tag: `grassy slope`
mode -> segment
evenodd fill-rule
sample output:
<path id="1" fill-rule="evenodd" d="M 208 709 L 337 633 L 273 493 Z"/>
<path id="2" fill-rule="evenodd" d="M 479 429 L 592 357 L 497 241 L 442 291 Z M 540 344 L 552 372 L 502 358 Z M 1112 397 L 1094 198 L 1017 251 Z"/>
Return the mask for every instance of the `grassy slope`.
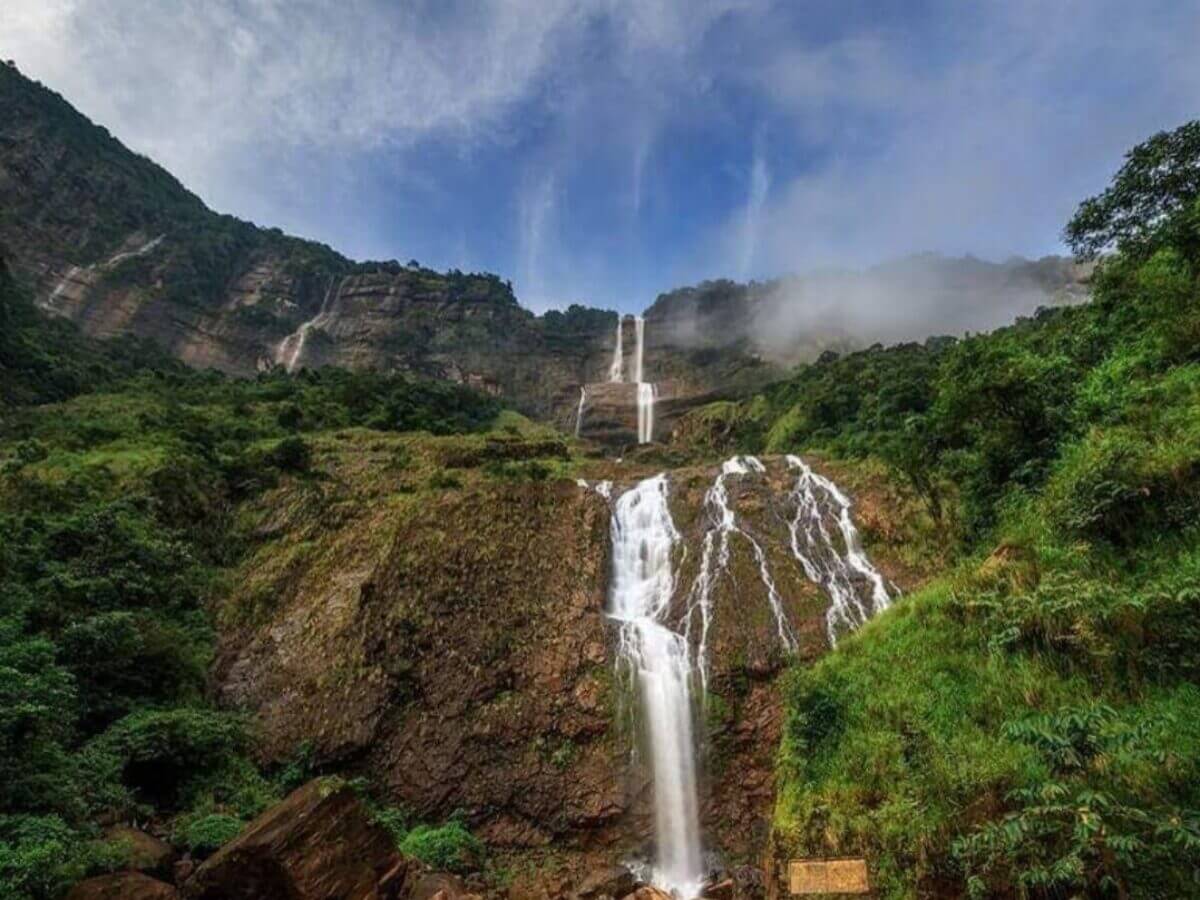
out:
<path id="1" fill-rule="evenodd" d="M 791 673 L 774 830 L 778 855 L 864 854 L 870 859 L 881 896 L 1110 896 L 1172 897 L 1193 895 L 1200 852 L 1200 636 L 1200 391 L 1198 258 L 1165 249 L 1147 260 L 1111 259 L 1097 282 L 1095 302 L 954 345 L 857 354 L 825 367 L 810 367 L 756 402 L 709 412 L 728 439 L 753 448 L 820 448 L 852 458 L 883 456 L 902 469 L 915 448 L 928 464 L 920 471 L 943 503 L 948 536 L 958 534 L 959 565 L 845 642 L 814 668 Z"/>

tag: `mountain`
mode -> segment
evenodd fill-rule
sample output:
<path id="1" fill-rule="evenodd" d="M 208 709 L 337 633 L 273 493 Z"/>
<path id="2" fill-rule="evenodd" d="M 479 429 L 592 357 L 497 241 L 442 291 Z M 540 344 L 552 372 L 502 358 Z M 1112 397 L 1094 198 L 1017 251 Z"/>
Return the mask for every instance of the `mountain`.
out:
<path id="1" fill-rule="evenodd" d="M 291 368 L 332 364 L 402 371 L 469 383 L 506 396 L 526 410 L 548 416 L 568 384 L 572 410 L 580 382 L 598 379 L 608 360 L 616 314 L 577 307 L 538 318 L 518 305 L 510 286 L 492 274 L 438 273 L 414 264 L 352 262 L 328 247 L 213 212 L 161 167 L 130 151 L 56 95 L 5 64 L 0 67 L 0 238 L 16 275 L 29 286 L 43 310 L 77 321 L 86 334 L 104 337 L 128 333 L 152 339 L 189 365 L 246 376 L 279 363 Z"/>
<path id="2" fill-rule="evenodd" d="M 1014 258 L 1000 264 L 969 257 L 955 258 L 922 253 L 863 270 L 829 270 L 746 284 L 721 279 L 660 294 L 645 315 L 650 327 L 649 350 L 669 356 L 680 348 L 737 348 L 783 367 L 814 360 L 828 349 L 839 352 L 863 348 L 873 343 L 921 340 L 931 334 L 959 335 L 996 328 L 1042 307 L 1082 302 L 1086 299 L 1092 266 L 1054 255 L 1036 261 Z"/>
<path id="3" fill-rule="evenodd" d="M 12 268 L 44 311 L 75 321 L 90 336 L 132 335 L 153 341 L 190 366 L 246 376 L 278 364 L 290 370 L 329 365 L 395 371 L 462 382 L 501 396 L 525 412 L 570 428 L 577 413 L 581 386 L 606 383 L 614 349 L 617 314 L 578 306 L 537 316 L 520 306 L 509 283 L 490 273 L 436 272 L 413 263 L 351 261 L 327 246 L 214 212 L 161 167 L 128 149 L 50 90 L 0 64 L 0 245 Z M 646 312 L 646 378 L 659 384 L 666 431 L 673 415 L 703 399 L 753 390 L 783 374 L 782 368 L 832 349 L 847 350 L 881 339 L 862 318 L 845 314 L 869 295 L 918 324 L 931 316 L 922 301 L 935 294 L 934 307 L 968 310 L 955 327 L 979 327 L 980 315 L 998 325 L 1019 294 L 1028 308 L 1080 291 L 1078 274 L 1063 260 L 993 265 L 967 260 L 942 260 L 915 271 L 910 261 L 865 273 L 799 278 L 745 285 L 719 280 L 661 295 Z M 636 405 L 630 389 L 603 389 L 610 415 L 595 432 L 620 441 L 635 433 Z"/>

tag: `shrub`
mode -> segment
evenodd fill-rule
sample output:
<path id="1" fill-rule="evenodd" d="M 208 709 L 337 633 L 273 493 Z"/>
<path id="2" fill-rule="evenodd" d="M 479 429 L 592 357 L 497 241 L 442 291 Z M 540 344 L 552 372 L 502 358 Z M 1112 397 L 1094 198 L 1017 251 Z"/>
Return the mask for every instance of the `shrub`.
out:
<path id="1" fill-rule="evenodd" d="M 128 864 L 128 848 L 89 839 L 56 816 L 0 815 L 0 896 L 8 900 L 51 900 L 60 896 L 65 888 L 84 877 L 118 869 Z"/>
<path id="2" fill-rule="evenodd" d="M 209 855 L 239 835 L 244 827 L 244 823 L 236 817 L 221 813 L 211 813 L 185 819 L 175 832 L 175 841 L 201 857 Z"/>
<path id="3" fill-rule="evenodd" d="M 482 863 L 484 855 L 484 845 L 456 818 L 440 826 L 418 825 L 405 835 L 399 846 L 401 852 L 418 859 L 435 869 L 450 872 L 467 872 L 478 868 Z"/>
<path id="4" fill-rule="evenodd" d="M 270 458 L 273 464 L 283 471 L 302 473 L 310 470 L 312 459 L 311 449 L 307 442 L 295 435 L 284 439 L 277 444 L 270 454 Z"/>
<path id="5" fill-rule="evenodd" d="M 189 781 L 222 768 L 244 747 L 245 739 L 240 722 L 228 715 L 205 709 L 181 708 L 165 710 L 143 710 L 133 713 L 118 721 L 94 741 L 90 749 L 96 754 L 111 758 L 119 771 L 122 782 L 142 798 L 164 808 L 176 808 Z"/>
<path id="6" fill-rule="evenodd" d="M 113 721 L 147 702 L 182 697 L 198 697 L 203 690 L 205 669 L 203 659 L 191 648 L 194 640 L 183 628 L 123 611 L 102 613 L 68 627 L 60 639 L 60 658 L 80 687 L 81 725 L 86 733 L 96 733 Z"/>
<path id="7" fill-rule="evenodd" d="M 436 472 L 428 478 L 428 485 L 431 489 L 440 490 L 449 490 L 461 488 L 462 484 L 459 478 L 451 473 L 443 472 Z"/>

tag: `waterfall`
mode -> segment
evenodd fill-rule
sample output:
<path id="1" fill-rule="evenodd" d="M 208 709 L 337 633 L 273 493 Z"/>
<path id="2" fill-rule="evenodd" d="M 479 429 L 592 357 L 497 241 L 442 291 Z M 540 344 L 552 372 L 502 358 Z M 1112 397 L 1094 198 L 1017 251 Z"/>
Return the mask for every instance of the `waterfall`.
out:
<path id="1" fill-rule="evenodd" d="M 44 308 L 53 308 L 61 294 L 62 294 L 68 284 L 74 279 L 80 271 L 80 267 L 71 265 L 66 274 L 58 283 L 44 304 Z"/>
<path id="2" fill-rule="evenodd" d="M 636 316 L 635 321 L 635 380 L 637 387 L 638 444 L 649 443 L 653 440 L 654 412 L 656 389 L 655 385 L 644 381 L 644 346 L 645 324 L 643 316 Z"/>
<path id="3" fill-rule="evenodd" d="M 851 502 L 832 481 L 816 473 L 797 456 L 791 455 L 785 457 L 789 468 L 798 469 L 800 474 L 791 495 L 797 509 L 789 525 L 791 549 L 810 580 L 824 588 L 832 601 L 826 615 L 826 629 L 831 645 L 835 645 L 839 631 L 854 629 L 875 614 L 887 608 L 891 601 L 882 576 L 871 563 L 862 549 L 860 538 L 851 517 Z M 827 515 L 835 518 L 845 552 L 838 549 L 825 524 Z M 864 582 L 869 586 L 868 597 L 864 599 L 855 582 Z"/>
<path id="4" fill-rule="evenodd" d="M 640 383 L 644 382 L 643 375 L 644 351 L 644 339 L 645 323 L 644 318 L 636 315 L 635 320 L 635 382 Z"/>
<path id="5" fill-rule="evenodd" d="M 704 509 L 709 521 L 702 543 L 699 569 L 689 592 L 688 611 L 688 630 L 695 615 L 699 617 L 698 663 L 703 685 L 707 688 L 707 639 L 711 616 L 712 592 L 720 576 L 728 572 L 730 557 L 730 538 L 738 534 L 750 545 L 775 621 L 778 636 L 786 651 L 796 650 L 796 637 L 783 611 L 783 602 L 770 570 L 766 553 L 760 542 L 739 525 L 730 503 L 726 484 L 729 477 L 766 473 L 765 465 L 754 456 L 734 456 L 724 462 L 714 482 L 705 495 Z"/>
<path id="6" fill-rule="evenodd" d="M 690 652 L 686 636 L 671 629 L 667 624 L 675 583 L 671 552 L 680 538 L 668 509 L 666 476 L 661 474 L 638 484 L 618 497 L 611 520 L 613 568 L 609 615 L 620 623 L 619 659 L 636 676 L 651 751 L 654 791 L 657 856 L 653 876 L 655 884 L 681 898 L 698 896 L 705 876 L 699 828 L 697 782 L 692 717 Z"/>
<path id="7" fill-rule="evenodd" d="M 652 383 L 640 382 L 637 386 L 638 443 L 643 444 L 653 441 L 654 412 L 655 387 Z"/>
<path id="8" fill-rule="evenodd" d="M 161 244 L 165 237 L 163 234 L 132 250 L 119 252 L 102 262 L 82 267 L 71 265 L 65 276 L 58 282 L 50 295 L 42 304 L 43 308 L 52 309 L 69 284 L 78 278 L 81 273 L 98 269 L 102 271 L 109 271 L 128 259 L 142 256 L 151 252 Z"/>
<path id="9" fill-rule="evenodd" d="M 581 386 L 574 433 L 577 438 L 581 435 L 582 422 L 585 409 L 586 397 L 586 386 Z"/>
<path id="10" fill-rule="evenodd" d="M 616 340 L 613 360 L 610 368 L 609 381 L 618 383 L 623 381 L 623 354 L 622 317 L 618 314 L 616 330 Z"/>
<path id="11" fill-rule="evenodd" d="M 116 254 L 104 263 L 104 268 L 112 268 L 127 259 L 142 256 L 154 250 L 164 239 L 166 235 L 160 235 L 145 244 L 130 251 L 120 252 Z"/>
<path id="12" fill-rule="evenodd" d="M 275 354 L 275 362 L 282 365 L 289 374 L 293 372 L 301 359 L 309 332 L 314 328 L 323 326 L 328 320 L 332 300 L 336 300 L 337 293 L 340 293 L 340 281 L 336 293 L 333 287 L 338 280 L 335 276 L 331 276 L 320 308 L 316 316 L 305 322 L 294 332 L 283 339 L 277 346 Z"/>

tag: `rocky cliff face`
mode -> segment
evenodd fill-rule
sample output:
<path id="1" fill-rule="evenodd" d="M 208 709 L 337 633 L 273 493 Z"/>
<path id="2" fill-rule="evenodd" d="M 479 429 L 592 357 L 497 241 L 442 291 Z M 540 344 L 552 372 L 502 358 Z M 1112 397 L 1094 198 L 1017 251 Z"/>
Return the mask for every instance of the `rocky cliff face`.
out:
<path id="1" fill-rule="evenodd" d="M 610 356 L 615 314 L 578 308 L 537 317 L 519 306 L 509 286 L 494 275 L 438 272 L 393 262 L 355 264 L 327 247 L 212 212 L 159 166 L 131 152 L 47 89 L 22 77 L 12 66 L 0 65 L 0 242 L 15 273 L 29 286 L 45 311 L 77 321 L 86 333 L 101 337 L 129 333 L 153 339 L 189 364 L 246 376 L 272 364 L 294 368 L 332 364 L 405 371 L 469 383 L 500 394 L 524 410 L 546 417 L 569 415 L 580 383 L 600 379 Z"/>
<path id="2" fill-rule="evenodd" d="M 630 687 L 618 673 L 614 624 L 605 616 L 611 505 L 602 492 L 567 479 L 514 482 L 490 463 L 525 456 L 573 469 L 590 483 L 615 478 L 612 497 L 653 470 L 637 462 L 554 462 L 552 442 L 392 437 L 346 431 L 317 442 L 317 478 L 284 485 L 263 499 L 251 513 L 258 547 L 220 609 L 221 648 L 214 678 L 224 703 L 254 713 L 264 758 L 282 761 L 308 741 L 323 764 L 370 775 L 392 798 L 433 821 L 460 809 L 492 847 L 519 853 L 546 848 L 614 859 L 647 850 L 653 837 L 649 775 L 631 753 L 638 744 Z M 775 459 L 764 474 L 730 480 L 727 493 L 741 528 L 764 548 L 764 561 L 746 537 L 732 537 L 728 567 L 714 582 L 705 717 L 703 816 L 708 839 L 732 861 L 752 861 L 762 849 L 773 791 L 773 760 L 781 726 L 778 677 L 789 662 L 824 652 L 827 597 L 804 573 L 788 546 L 787 498 L 795 474 Z M 700 548 L 713 521 L 706 500 L 718 468 L 700 464 L 670 472 L 672 512 L 681 534 L 679 604 L 699 575 Z M 861 483 L 873 551 L 886 574 L 909 586 L 914 576 L 897 562 L 910 522 L 888 535 L 871 525 L 878 483 Z M 786 651 L 760 574 L 769 565 L 797 645 L 795 654 Z"/>
<path id="3" fill-rule="evenodd" d="M 454 379 L 499 394 L 525 412 L 572 427 L 581 386 L 607 381 L 615 340 L 616 313 L 578 307 L 537 316 L 520 307 L 508 284 L 492 274 L 438 273 L 413 264 L 352 262 L 326 246 L 214 213 L 162 168 L 130 151 L 55 94 L 7 65 L 0 65 L 0 242 L 12 267 L 47 312 L 77 321 L 90 336 L 130 334 L 152 339 L 190 365 L 246 376 L 274 364 L 294 369 L 336 364 Z M 866 273 L 743 285 L 721 280 L 664 294 L 646 311 L 646 380 L 664 385 L 663 397 L 681 405 L 712 393 L 739 394 L 779 377 L 784 367 L 824 351 L 863 345 L 875 337 L 841 311 L 868 296 L 900 310 L 932 295 L 948 309 L 990 309 L 996 296 L 1055 303 L 1081 296 L 1083 274 L 1062 259 L 991 265 L 968 260 L 945 260 L 933 266 L 899 263 Z M 626 347 L 632 347 L 632 321 L 625 321 Z"/>

